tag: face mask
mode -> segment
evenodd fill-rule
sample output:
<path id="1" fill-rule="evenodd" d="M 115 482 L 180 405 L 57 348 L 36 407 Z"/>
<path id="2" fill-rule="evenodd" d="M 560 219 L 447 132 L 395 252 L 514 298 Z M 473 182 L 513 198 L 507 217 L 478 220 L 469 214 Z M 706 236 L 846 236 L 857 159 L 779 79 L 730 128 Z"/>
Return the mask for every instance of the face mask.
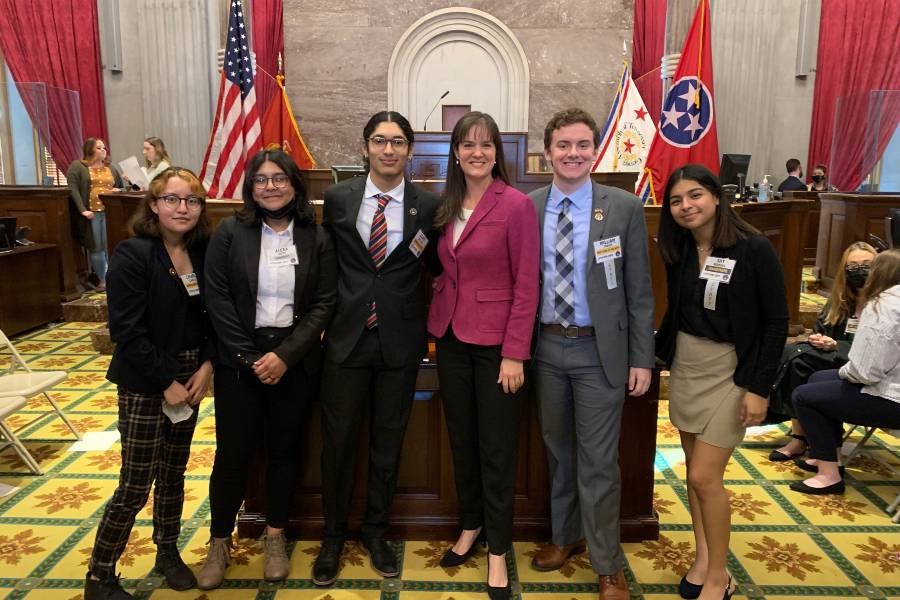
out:
<path id="1" fill-rule="evenodd" d="M 870 270 L 870 266 L 863 266 L 853 271 L 845 270 L 847 282 L 850 287 L 857 290 L 862 288 L 865 284 Z"/>
<path id="2" fill-rule="evenodd" d="M 824 179 L 825 179 L 823 175 L 812 175 L 812 180 L 817 183 L 820 183 L 824 181 Z"/>
<path id="3" fill-rule="evenodd" d="M 296 198 L 294 198 L 289 203 L 278 209 L 274 210 L 267 209 L 257 203 L 258 210 L 263 214 L 264 217 L 273 220 L 280 220 L 286 217 L 295 211 L 297 203 Z"/>

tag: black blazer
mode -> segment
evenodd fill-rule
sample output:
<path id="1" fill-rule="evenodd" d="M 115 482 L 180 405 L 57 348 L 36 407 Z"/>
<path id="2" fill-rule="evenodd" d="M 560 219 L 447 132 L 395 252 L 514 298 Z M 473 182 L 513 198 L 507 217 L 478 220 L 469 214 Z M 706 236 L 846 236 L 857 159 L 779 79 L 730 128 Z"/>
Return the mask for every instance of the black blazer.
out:
<path id="1" fill-rule="evenodd" d="M 358 177 L 336 184 L 325 191 L 323 224 L 334 238 L 338 256 L 338 300 L 334 317 L 326 332 L 326 357 L 339 364 L 347 359 L 362 334 L 369 314 L 371 301 L 375 300 L 378 311 L 378 328 L 384 361 L 393 367 L 419 362 L 426 352 L 427 280 L 423 263 L 428 256 L 434 257 L 437 236 L 432 226 L 439 201 L 436 196 L 417 187 L 407 181 L 404 190 L 404 215 L 403 240 L 386 259 L 380 270 L 376 270 L 368 250 L 355 226 L 366 186 L 366 177 Z M 429 245 L 418 259 L 408 247 L 419 230 L 429 237 Z"/>
<path id="2" fill-rule="evenodd" d="M 144 393 L 161 393 L 175 380 L 179 367 L 175 354 L 181 350 L 189 297 L 160 238 L 133 237 L 118 244 L 111 258 L 107 278 L 107 291 L 110 337 L 116 344 L 106 378 L 130 391 Z M 200 363 L 215 357 L 215 340 L 208 316 L 203 309 L 203 341 L 199 357 Z M 189 255 L 199 282 L 201 300 L 206 292 L 203 282 L 204 257 L 206 242 L 194 244 L 189 250 Z"/>
<path id="3" fill-rule="evenodd" d="M 729 307 L 729 315 L 735 340 L 737 364 L 733 378 L 735 384 L 763 397 L 768 397 L 779 367 L 788 329 L 788 316 L 782 267 L 771 243 L 764 236 L 752 236 L 729 248 L 715 250 L 713 255 L 736 260 L 735 266 L 730 283 L 720 285 L 720 290 L 726 290 Z M 680 283 L 685 261 L 667 266 L 667 308 L 656 337 L 656 355 L 669 366 L 674 358 L 681 297 Z"/>
<path id="4" fill-rule="evenodd" d="M 218 356 L 220 364 L 235 368 L 247 368 L 264 353 L 256 347 L 254 339 L 258 285 L 258 274 L 261 245 L 261 223 L 253 224 L 233 216 L 222 221 L 210 241 L 206 264 L 207 305 L 213 325 L 218 335 Z M 321 334 L 332 313 L 336 295 L 336 268 L 334 247 L 329 234 L 320 226 L 294 220 L 293 237 L 299 261 L 295 268 L 294 307 L 294 330 L 273 351 L 289 368 L 301 363 L 308 375 L 317 372 L 321 362 Z"/>

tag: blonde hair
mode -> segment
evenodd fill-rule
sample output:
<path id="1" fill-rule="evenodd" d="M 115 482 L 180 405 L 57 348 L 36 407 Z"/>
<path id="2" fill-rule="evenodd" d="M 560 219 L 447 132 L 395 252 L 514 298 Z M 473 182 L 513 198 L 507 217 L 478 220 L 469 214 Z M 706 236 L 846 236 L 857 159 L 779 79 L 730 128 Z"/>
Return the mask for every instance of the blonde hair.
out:
<path id="1" fill-rule="evenodd" d="M 886 290 L 900 283 L 900 249 L 894 248 L 878 254 L 873 261 L 870 273 L 866 284 L 861 293 L 861 306 L 870 300 L 873 304 L 873 310 L 877 311 L 877 304 L 880 294 Z"/>
<path id="2" fill-rule="evenodd" d="M 854 242 L 844 250 L 834 277 L 827 307 L 828 308 L 824 322 L 830 326 L 834 326 L 852 316 L 863 305 L 859 301 L 860 292 L 847 285 L 845 269 L 850 253 L 859 250 L 871 253 L 874 259 L 877 253 L 874 247 L 864 242 Z"/>
<path id="3" fill-rule="evenodd" d="M 152 136 L 144 139 L 144 142 L 148 143 L 154 148 L 156 156 L 156 161 L 153 163 L 145 159 L 145 165 L 147 168 L 151 168 L 157 165 L 164 160 L 171 162 L 170 158 L 163 142 L 159 137 Z"/>

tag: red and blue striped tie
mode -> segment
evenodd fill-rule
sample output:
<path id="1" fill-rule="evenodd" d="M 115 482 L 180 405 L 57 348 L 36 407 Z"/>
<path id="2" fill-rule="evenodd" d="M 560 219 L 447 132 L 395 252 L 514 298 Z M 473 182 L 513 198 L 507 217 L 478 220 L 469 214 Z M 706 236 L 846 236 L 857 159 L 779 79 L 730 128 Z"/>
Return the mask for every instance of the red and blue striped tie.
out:
<path id="1" fill-rule="evenodd" d="M 369 252 L 376 269 L 380 269 L 386 259 L 387 253 L 387 225 L 384 211 L 391 197 L 384 194 L 375 194 L 378 204 L 373 217 L 369 242 Z M 377 324 L 376 302 L 372 300 L 370 308 L 370 313 L 367 319 L 366 328 L 373 329 Z"/>

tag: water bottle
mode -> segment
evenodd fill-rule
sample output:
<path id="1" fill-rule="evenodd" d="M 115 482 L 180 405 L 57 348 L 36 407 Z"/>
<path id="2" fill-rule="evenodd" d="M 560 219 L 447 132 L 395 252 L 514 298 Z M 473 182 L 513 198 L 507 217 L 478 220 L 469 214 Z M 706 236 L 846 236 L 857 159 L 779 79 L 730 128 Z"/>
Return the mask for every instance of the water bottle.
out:
<path id="1" fill-rule="evenodd" d="M 758 202 L 767 202 L 770 198 L 770 184 L 768 179 L 769 175 L 765 175 L 763 181 L 759 186 L 758 197 Z"/>

